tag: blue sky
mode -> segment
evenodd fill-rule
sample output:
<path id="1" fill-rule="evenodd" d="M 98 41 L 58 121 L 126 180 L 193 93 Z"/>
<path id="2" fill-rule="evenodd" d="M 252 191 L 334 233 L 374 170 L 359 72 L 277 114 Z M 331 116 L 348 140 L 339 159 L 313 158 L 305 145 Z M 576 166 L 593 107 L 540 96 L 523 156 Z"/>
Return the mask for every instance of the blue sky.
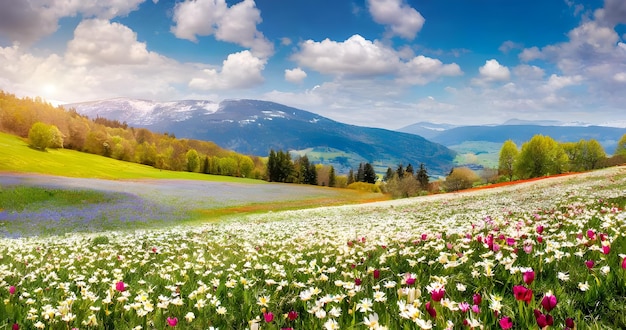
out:
<path id="1" fill-rule="evenodd" d="M 180 1 L 162 0 L 88 1 L 56 0 L 0 0 L 0 89 L 22 96 L 41 96 L 55 103 L 69 103 L 119 97 L 130 97 L 154 100 L 203 99 L 217 102 L 231 98 L 248 98 L 274 101 L 306 110 L 346 123 L 395 129 L 420 121 L 459 124 L 483 124 L 504 122 L 509 119 L 578 121 L 596 124 L 626 125 L 626 1 L 529 0 L 525 1 L 481 0 L 345 0 L 250 0 L 238 1 L 210 0 Z"/>

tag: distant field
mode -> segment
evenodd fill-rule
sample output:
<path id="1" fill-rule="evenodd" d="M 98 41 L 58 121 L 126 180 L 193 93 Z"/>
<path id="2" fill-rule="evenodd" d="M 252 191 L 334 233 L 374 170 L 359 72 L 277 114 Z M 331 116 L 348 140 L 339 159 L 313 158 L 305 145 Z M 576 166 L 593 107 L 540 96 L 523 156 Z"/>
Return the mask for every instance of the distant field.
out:
<path id="1" fill-rule="evenodd" d="M 467 141 L 457 145 L 449 146 L 449 148 L 459 153 L 453 162 L 457 165 L 475 164 L 490 168 L 497 168 L 498 164 L 499 154 L 502 144 L 500 143 L 481 141 Z"/>

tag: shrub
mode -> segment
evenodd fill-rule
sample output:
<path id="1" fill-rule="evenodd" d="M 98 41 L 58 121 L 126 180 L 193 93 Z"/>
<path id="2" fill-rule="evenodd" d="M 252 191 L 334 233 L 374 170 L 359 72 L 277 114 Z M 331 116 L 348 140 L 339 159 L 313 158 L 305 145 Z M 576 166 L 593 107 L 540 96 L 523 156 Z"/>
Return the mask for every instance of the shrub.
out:
<path id="1" fill-rule="evenodd" d="M 361 191 L 376 193 L 380 193 L 381 192 L 380 187 L 375 184 L 363 182 L 354 182 L 347 186 L 348 189 L 351 189 Z"/>
<path id="2" fill-rule="evenodd" d="M 96 237 L 91 241 L 92 245 L 92 246 L 103 245 L 109 244 L 109 240 L 108 236 L 101 235 Z"/>
<path id="3" fill-rule="evenodd" d="M 61 148 L 63 145 L 63 137 L 61 133 L 56 126 L 52 125 L 48 125 L 41 122 L 35 122 L 31 127 L 28 134 L 29 141 L 31 146 L 36 149 L 43 150 L 47 148 Z"/>
<path id="4" fill-rule="evenodd" d="M 456 191 L 473 187 L 474 183 L 475 183 L 481 179 L 475 172 L 470 169 L 465 167 L 453 169 L 451 173 L 447 176 L 444 185 L 446 191 Z"/>

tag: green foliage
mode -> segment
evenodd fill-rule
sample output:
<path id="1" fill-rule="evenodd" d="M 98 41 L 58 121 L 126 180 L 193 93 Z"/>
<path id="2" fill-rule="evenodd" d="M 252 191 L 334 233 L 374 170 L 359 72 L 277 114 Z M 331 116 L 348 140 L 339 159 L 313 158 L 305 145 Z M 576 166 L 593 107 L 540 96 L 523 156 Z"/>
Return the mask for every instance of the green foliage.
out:
<path id="1" fill-rule="evenodd" d="M 329 181 L 328 186 L 331 187 L 335 187 L 336 185 L 337 180 L 335 179 L 337 178 L 335 172 L 335 170 L 333 166 L 330 166 L 329 175 Z"/>
<path id="2" fill-rule="evenodd" d="M 450 192 L 455 191 L 471 188 L 476 182 L 480 181 L 480 177 L 476 173 L 470 169 L 465 167 L 459 168 L 454 168 L 451 172 L 446 178 L 444 184 L 445 190 Z"/>
<path id="3" fill-rule="evenodd" d="M 517 146 L 512 140 L 508 140 L 503 143 L 499 156 L 498 167 L 499 174 L 508 177 L 509 182 L 513 180 L 514 170 L 514 165 L 519 153 Z"/>
<path id="4" fill-rule="evenodd" d="M 45 150 L 48 148 L 59 148 L 63 147 L 63 138 L 61 133 L 56 126 L 52 125 L 48 125 L 41 122 L 37 122 L 32 125 L 29 131 L 28 136 L 30 143 L 31 147 L 40 150 Z"/>
<path id="5" fill-rule="evenodd" d="M 394 175 L 393 177 L 384 184 L 384 192 L 391 194 L 392 198 L 405 198 L 417 196 L 421 195 L 424 191 L 421 186 L 420 182 L 416 180 L 413 176 L 405 175 L 404 177 L 400 178 Z"/>
<path id="6" fill-rule="evenodd" d="M 539 135 L 535 135 L 531 140 L 523 144 L 514 167 L 515 174 L 522 178 L 530 178 L 563 173 L 567 166 L 569 160 L 567 155 L 561 146 L 555 140 L 548 136 Z"/>
<path id="7" fill-rule="evenodd" d="M 618 142 L 617 145 L 614 155 L 617 155 L 626 157 L 626 134 L 624 134 Z"/>
<path id="8" fill-rule="evenodd" d="M 429 180 L 429 176 L 426 168 L 424 164 L 422 162 L 421 164 L 417 174 L 416 175 L 416 179 L 420 184 L 420 188 L 423 190 L 428 190 Z"/>
<path id="9" fill-rule="evenodd" d="M 187 171 L 192 172 L 197 172 L 199 168 L 200 164 L 200 159 L 198 153 L 195 149 L 189 149 L 186 154 L 187 162 Z"/>
<path id="10" fill-rule="evenodd" d="M 366 192 L 376 193 L 380 193 L 381 191 L 379 186 L 375 184 L 364 182 L 356 182 L 349 184 L 346 189 L 351 189 Z"/>
<path id="11" fill-rule="evenodd" d="M 110 243 L 109 237 L 105 235 L 101 235 L 94 237 L 91 242 L 91 245 L 94 246 L 102 245 L 106 245 Z"/>

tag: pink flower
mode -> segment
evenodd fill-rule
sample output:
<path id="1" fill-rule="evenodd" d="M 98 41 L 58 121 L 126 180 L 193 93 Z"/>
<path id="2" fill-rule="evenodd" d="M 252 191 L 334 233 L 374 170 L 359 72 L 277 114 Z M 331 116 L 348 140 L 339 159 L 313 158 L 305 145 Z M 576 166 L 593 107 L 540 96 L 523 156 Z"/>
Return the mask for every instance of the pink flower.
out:
<path id="1" fill-rule="evenodd" d="M 535 277 L 535 272 L 531 270 L 532 271 L 527 271 L 523 273 L 523 281 L 528 285 L 529 285 L 534 281 Z"/>
<path id="2" fill-rule="evenodd" d="M 122 281 L 120 281 L 116 283 L 116 290 L 120 292 L 122 292 L 126 290 L 126 286 L 124 282 Z"/>
<path id="3" fill-rule="evenodd" d="M 268 313 L 263 313 L 264 318 L 265 322 L 269 323 L 273 321 L 274 319 L 274 314 L 270 312 L 266 312 Z"/>
<path id="4" fill-rule="evenodd" d="M 623 260 L 621 265 L 622 269 L 626 269 L 626 256 Z"/>
<path id="5" fill-rule="evenodd" d="M 406 274 L 405 275 L 405 283 L 408 285 L 413 285 L 415 283 L 416 279 L 412 274 L 408 273 Z"/>
<path id="6" fill-rule="evenodd" d="M 173 317 L 168 317 L 166 320 L 167 324 L 171 327 L 175 327 L 177 325 L 178 321 L 178 319 L 176 317 L 172 318 Z"/>
<path id="7" fill-rule="evenodd" d="M 380 277 L 380 271 L 379 269 L 375 269 L 373 272 L 373 275 L 374 279 L 379 279 Z"/>
<path id="8" fill-rule="evenodd" d="M 546 328 L 544 327 L 549 326 L 553 325 L 553 318 L 551 315 L 540 313 L 542 312 L 535 308 L 534 313 L 536 320 L 537 323 L 540 328 Z"/>
<path id="9" fill-rule="evenodd" d="M 524 301 L 527 303 L 529 303 L 533 296 L 532 290 L 520 285 L 515 285 L 517 286 L 513 286 L 513 293 L 517 301 Z"/>
<path id="10" fill-rule="evenodd" d="M 544 226 L 542 225 L 540 225 L 536 227 L 536 231 L 538 234 L 542 234 L 543 230 L 544 230 Z"/>
<path id="11" fill-rule="evenodd" d="M 425 234 L 421 234 L 421 240 L 423 241 L 427 240 L 428 235 L 424 233 Z"/>
<path id="12" fill-rule="evenodd" d="M 12 326 L 12 330 L 19 330 L 20 328 L 19 324 L 18 323 L 14 323 Z"/>
<path id="13" fill-rule="evenodd" d="M 606 255 L 608 255 L 610 252 L 610 246 L 608 245 L 603 245 L 602 248 L 603 253 Z"/>
<path id="14" fill-rule="evenodd" d="M 362 284 L 362 280 L 359 278 L 355 278 L 355 284 L 356 286 L 360 286 Z"/>
<path id="15" fill-rule="evenodd" d="M 478 305 L 473 305 L 471 308 L 471 309 L 474 314 L 478 314 L 480 313 L 480 309 Z"/>
<path id="16" fill-rule="evenodd" d="M 436 318 L 437 313 L 434 307 L 432 306 L 430 301 L 428 301 L 425 305 L 425 307 L 427 311 L 432 318 Z"/>
<path id="17" fill-rule="evenodd" d="M 575 324 L 572 318 L 566 318 L 565 323 L 568 328 L 573 329 L 575 326 Z"/>
<path id="18" fill-rule="evenodd" d="M 14 286 L 10 286 L 9 288 L 9 292 L 12 296 L 13 295 L 16 293 L 16 287 Z"/>
<path id="19" fill-rule="evenodd" d="M 592 269 L 594 266 L 595 262 L 592 260 L 587 260 L 586 262 L 585 260 L 585 265 L 586 265 L 588 269 Z"/>
<path id="20" fill-rule="evenodd" d="M 501 328 L 505 330 L 507 329 L 511 329 L 513 325 L 513 323 L 510 317 L 504 317 L 499 320 L 499 324 Z"/>
<path id="21" fill-rule="evenodd" d="M 458 304 L 459 309 L 463 312 L 465 312 L 469 311 L 470 307 L 469 303 L 465 302 L 462 302 Z"/>
<path id="22" fill-rule="evenodd" d="M 473 301 L 474 305 L 480 305 L 482 301 L 482 298 L 480 294 L 478 293 L 477 293 L 473 295 Z"/>
<path id="23" fill-rule="evenodd" d="M 291 311 L 287 314 L 287 318 L 291 321 L 293 321 L 297 319 L 298 318 L 298 314 L 297 312 L 292 310 L 293 311 Z"/>
<path id="24" fill-rule="evenodd" d="M 544 296 L 541 302 L 541 304 L 546 311 L 549 312 L 556 307 L 557 303 L 557 299 L 556 296 L 552 295 L 547 295 L 545 296 Z"/>
<path id="25" fill-rule="evenodd" d="M 516 240 L 513 238 L 506 238 L 506 244 L 510 246 L 514 246 L 516 244 Z"/>
<path id="26" fill-rule="evenodd" d="M 533 248 L 533 246 L 529 244 L 523 247 L 523 250 L 528 254 L 530 254 L 532 252 Z"/>
<path id="27" fill-rule="evenodd" d="M 595 240 L 596 236 L 595 232 L 593 230 L 589 229 L 586 234 L 587 234 L 587 237 L 591 240 Z"/>
<path id="28" fill-rule="evenodd" d="M 441 301 L 445 294 L 445 289 L 436 289 L 431 292 L 431 299 L 437 302 Z"/>

